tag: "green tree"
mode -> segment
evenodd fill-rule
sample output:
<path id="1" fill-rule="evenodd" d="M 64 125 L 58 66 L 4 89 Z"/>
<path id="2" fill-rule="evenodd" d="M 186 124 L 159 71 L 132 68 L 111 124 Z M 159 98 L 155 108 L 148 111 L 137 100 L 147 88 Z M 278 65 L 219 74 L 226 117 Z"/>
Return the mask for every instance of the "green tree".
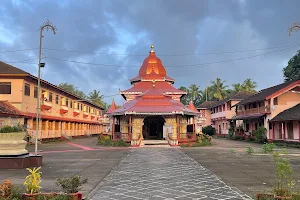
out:
<path id="1" fill-rule="evenodd" d="M 298 50 L 296 54 L 288 61 L 288 65 L 283 69 L 283 73 L 285 81 L 285 82 L 289 81 L 298 80 L 300 79 L 300 50 Z"/>
<path id="2" fill-rule="evenodd" d="M 186 87 L 182 86 L 178 89 L 181 90 L 187 93 L 186 95 L 182 96 L 180 101 L 181 101 L 182 104 L 187 105 L 188 105 L 188 104 L 190 100 L 189 91 Z"/>
<path id="3" fill-rule="evenodd" d="M 212 84 L 212 88 L 211 88 L 213 92 L 213 96 L 219 100 L 223 100 L 226 96 L 226 88 L 229 86 L 225 85 L 225 82 L 227 81 L 221 81 L 220 77 L 219 79 L 218 77 L 216 80 L 211 82 Z"/>
<path id="4" fill-rule="evenodd" d="M 254 93 L 256 92 L 255 88 L 257 87 L 257 83 L 255 81 L 251 81 L 253 80 L 249 78 L 245 80 L 242 85 L 244 91 L 246 91 Z"/>
<path id="5" fill-rule="evenodd" d="M 85 94 L 85 93 L 80 90 L 77 90 L 79 89 L 75 86 L 71 84 L 65 83 L 61 83 L 57 85 L 57 86 L 70 93 L 79 97 L 83 99 L 86 99 L 87 98 Z"/>
<path id="6" fill-rule="evenodd" d="M 233 89 L 235 93 L 242 91 L 244 91 L 244 88 L 242 84 L 238 83 L 236 84 L 232 84 Z"/>
<path id="7" fill-rule="evenodd" d="M 199 91 L 199 86 L 195 85 L 197 84 L 193 84 L 189 86 L 189 92 L 190 100 L 192 100 L 195 104 L 195 102 L 197 99 L 201 99 L 202 95 L 202 91 L 200 89 Z"/>
<path id="8" fill-rule="evenodd" d="M 95 104 L 101 107 L 105 108 L 105 104 L 103 100 L 103 97 L 105 96 L 101 95 L 100 96 L 100 91 L 94 90 L 93 91 L 89 93 L 88 99 Z"/>

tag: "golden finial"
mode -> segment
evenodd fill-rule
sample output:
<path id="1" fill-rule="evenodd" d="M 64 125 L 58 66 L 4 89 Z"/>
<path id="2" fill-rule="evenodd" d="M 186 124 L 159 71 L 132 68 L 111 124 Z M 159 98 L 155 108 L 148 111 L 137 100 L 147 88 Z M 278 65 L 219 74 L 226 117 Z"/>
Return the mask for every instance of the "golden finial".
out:
<path id="1" fill-rule="evenodd" d="M 153 43 L 151 46 L 151 52 L 155 52 Z"/>

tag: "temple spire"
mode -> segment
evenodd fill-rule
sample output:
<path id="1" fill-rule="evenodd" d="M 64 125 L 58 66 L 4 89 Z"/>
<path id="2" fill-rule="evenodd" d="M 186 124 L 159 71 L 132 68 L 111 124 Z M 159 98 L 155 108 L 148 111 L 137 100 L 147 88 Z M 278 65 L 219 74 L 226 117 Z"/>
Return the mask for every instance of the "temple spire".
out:
<path id="1" fill-rule="evenodd" d="M 154 53 L 155 52 L 153 43 L 151 46 L 151 51 L 149 52 Z"/>

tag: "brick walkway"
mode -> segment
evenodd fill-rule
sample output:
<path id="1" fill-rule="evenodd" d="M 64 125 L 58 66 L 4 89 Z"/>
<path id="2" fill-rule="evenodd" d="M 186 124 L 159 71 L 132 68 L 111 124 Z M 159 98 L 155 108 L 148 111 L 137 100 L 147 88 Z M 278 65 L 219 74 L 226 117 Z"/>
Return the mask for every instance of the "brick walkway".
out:
<path id="1" fill-rule="evenodd" d="M 215 175 L 192 159 L 184 154 L 179 149 L 147 148 L 140 148 L 138 149 L 133 149 L 117 168 L 110 173 L 95 189 L 93 200 L 100 200 L 104 199 L 111 200 L 135 199 L 148 200 L 173 200 L 182 199 L 186 200 L 207 199 L 223 200 L 227 199 L 234 200 L 251 199 L 250 197 L 242 193 L 238 190 L 227 185 L 223 182 Z"/>

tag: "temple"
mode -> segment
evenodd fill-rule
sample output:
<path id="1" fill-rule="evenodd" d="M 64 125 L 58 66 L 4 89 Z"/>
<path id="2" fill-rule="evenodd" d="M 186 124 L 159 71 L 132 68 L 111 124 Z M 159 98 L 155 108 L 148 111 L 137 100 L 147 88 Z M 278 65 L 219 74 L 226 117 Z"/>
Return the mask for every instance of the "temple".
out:
<path id="1" fill-rule="evenodd" d="M 181 143 L 191 142 L 195 142 L 195 120 L 199 113 L 193 104 L 186 106 L 181 103 L 180 98 L 187 93 L 177 89 L 173 86 L 175 80 L 167 75 L 166 71 L 160 59 L 156 56 L 153 44 L 148 56 L 144 61 L 137 76 L 130 80 L 132 86 L 130 89 L 119 92 L 127 102 L 122 107 L 117 108 L 114 101 L 107 113 L 112 119 L 112 136 L 113 140 L 123 140 L 131 143 L 132 146 L 140 146 L 144 140 L 167 140 L 169 144 L 175 146 Z"/>

